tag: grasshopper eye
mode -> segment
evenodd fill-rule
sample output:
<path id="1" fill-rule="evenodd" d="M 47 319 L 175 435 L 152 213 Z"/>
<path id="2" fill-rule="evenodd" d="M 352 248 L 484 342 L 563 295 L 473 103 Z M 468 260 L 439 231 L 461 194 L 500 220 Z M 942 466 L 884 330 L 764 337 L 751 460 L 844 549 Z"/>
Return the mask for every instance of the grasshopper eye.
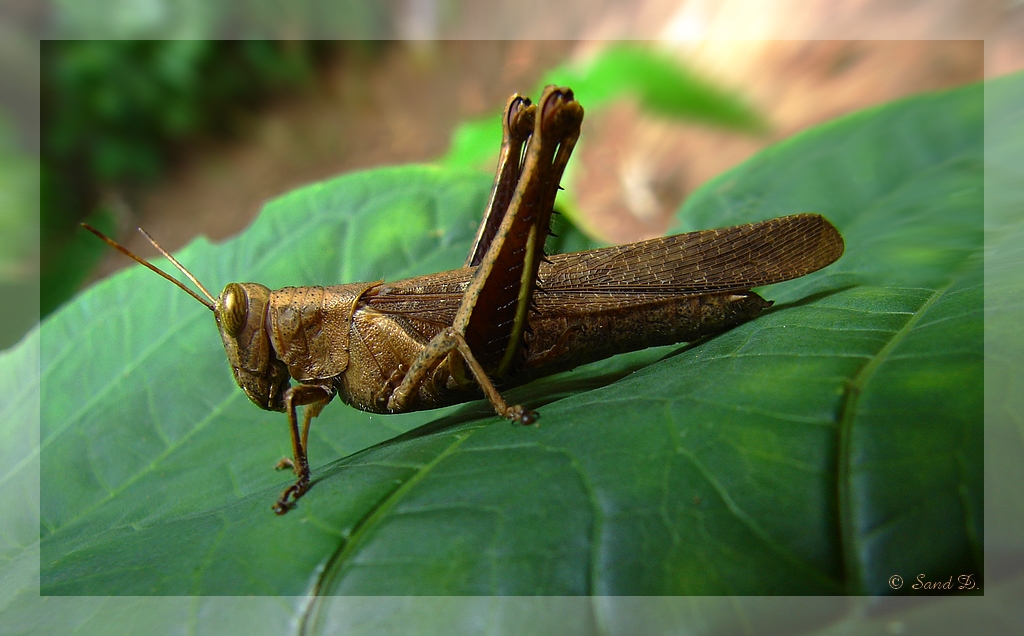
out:
<path id="1" fill-rule="evenodd" d="M 218 314 L 226 334 L 233 337 L 239 334 L 246 322 L 248 311 L 248 299 L 245 289 L 237 283 L 229 283 L 222 292 L 220 300 Z"/>

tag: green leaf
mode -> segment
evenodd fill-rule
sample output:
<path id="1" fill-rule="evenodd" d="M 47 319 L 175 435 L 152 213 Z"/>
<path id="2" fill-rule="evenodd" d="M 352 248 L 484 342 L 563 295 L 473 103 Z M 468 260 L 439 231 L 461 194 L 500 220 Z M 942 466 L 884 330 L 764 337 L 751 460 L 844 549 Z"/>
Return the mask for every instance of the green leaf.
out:
<path id="1" fill-rule="evenodd" d="M 653 113 L 669 117 L 699 121 L 728 128 L 756 132 L 765 129 L 765 122 L 737 96 L 692 72 L 678 59 L 647 46 L 619 43 L 604 49 L 584 67 L 562 66 L 554 69 L 543 78 L 542 85 L 571 86 L 579 99 L 592 106 L 598 106 L 609 100 L 629 94 L 639 100 L 641 107 Z"/>
<path id="2" fill-rule="evenodd" d="M 31 419 L 20 398 L 40 392 L 40 542 L 6 518 L 0 620 L 22 631 L 103 631 L 114 621 L 138 632 L 177 626 L 215 632 L 220 624 L 260 632 L 399 632 L 386 610 L 433 612 L 423 625 L 440 625 L 447 610 L 479 614 L 500 634 L 528 625 L 587 633 L 598 623 L 627 633 L 627 601 L 571 601 L 525 619 L 513 606 L 457 599 L 423 604 L 355 600 L 351 595 L 794 595 L 888 593 L 891 574 L 940 580 L 969 572 L 982 582 L 982 89 L 975 87 L 908 99 L 822 126 L 776 146 L 704 186 L 680 211 L 681 228 L 715 227 L 804 211 L 822 212 L 838 226 L 848 243 L 845 257 L 820 273 L 762 290 L 777 304 L 757 319 L 705 342 L 628 354 L 520 388 L 508 396 L 540 408 L 539 427 L 517 427 L 496 418 L 484 402 L 401 416 L 369 415 L 332 403 L 314 423 L 310 446 L 316 484 L 291 514 L 275 518 L 269 506 L 290 479 L 269 469 L 290 448 L 283 415 L 260 411 L 232 384 L 212 319 L 204 307 L 137 266 L 96 286 L 49 319 L 33 337 L 0 359 L 0 375 L 21 397 L 2 403 L 4 449 L 32 444 L 8 416 Z M 405 277 L 459 265 L 490 187 L 486 176 L 407 166 L 351 175 L 302 189 L 271 203 L 250 230 L 221 246 L 198 240 L 178 256 L 207 285 L 254 279 L 272 287 Z M 841 607 L 807 615 L 725 600 L 704 614 L 663 608 L 659 626 L 677 619 L 723 631 L 769 618 L 801 630 L 830 621 Z M 236 599 L 212 613 L 213 599 L 124 599 L 125 606 L 68 598 L 66 616 L 47 612 L 25 570 L 38 549 L 42 595 L 282 595 L 279 599 Z M 30 452 L 6 458 L 4 481 L 21 484 L 36 464 Z M 0 505 L 17 512 L 26 492 L 7 488 Z M 31 367 L 35 348 L 42 381 L 19 380 Z"/>
<path id="3" fill-rule="evenodd" d="M 477 120 L 464 123 L 456 128 L 452 135 L 451 147 L 441 162 L 447 166 L 457 168 L 462 167 L 467 168 L 482 167 L 494 164 L 497 153 L 494 140 L 502 137 L 502 127 L 501 114 L 497 113 Z"/>

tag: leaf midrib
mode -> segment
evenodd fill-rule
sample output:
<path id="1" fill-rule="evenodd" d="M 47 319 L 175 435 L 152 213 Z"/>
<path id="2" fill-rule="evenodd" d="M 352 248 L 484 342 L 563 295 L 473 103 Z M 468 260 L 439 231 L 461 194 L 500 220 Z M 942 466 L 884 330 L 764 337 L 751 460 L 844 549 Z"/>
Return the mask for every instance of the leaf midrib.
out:
<path id="1" fill-rule="evenodd" d="M 850 381 L 845 391 L 840 413 L 838 455 L 838 507 L 840 519 L 840 540 L 846 577 L 847 594 L 863 594 L 863 572 L 857 549 L 858 543 L 854 523 L 849 483 L 850 469 L 850 438 L 860 396 L 868 381 L 881 364 L 888 359 L 891 352 L 903 341 L 928 311 L 953 285 L 954 281 L 934 290 L 931 295 L 889 339 L 875 355 L 871 357 Z"/>
<path id="2" fill-rule="evenodd" d="M 355 525 L 347 540 L 344 540 L 334 554 L 328 560 L 323 569 L 319 571 L 310 593 L 318 599 L 323 598 L 323 592 L 334 572 L 339 572 L 347 560 L 363 542 L 364 538 L 378 525 L 380 521 L 402 498 L 410 490 L 422 481 L 435 467 L 452 454 L 482 426 L 458 432 L 453 435 L 455 439 L 434 458 L 396 488 L 383 497 L 376 506 Z M 319 606 L 318 602 L 314 601 L 305 605 L 299 619 L 298 634 L 306 634 L 308 623 Z"/>

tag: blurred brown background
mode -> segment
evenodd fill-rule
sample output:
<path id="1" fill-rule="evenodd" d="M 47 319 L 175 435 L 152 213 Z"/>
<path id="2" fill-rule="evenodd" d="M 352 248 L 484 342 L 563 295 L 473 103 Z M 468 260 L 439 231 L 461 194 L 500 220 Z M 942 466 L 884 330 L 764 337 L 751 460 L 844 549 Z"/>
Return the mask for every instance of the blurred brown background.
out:
<path id="1" fill-rule="evenodd" d="M 173 251 L 199 233 L 216 240 L 238 233 L 255 217 L 264 201 L 296 187 L 343 172 L 382 165 L 435 160 L 445 152 L 456 124 L 499 110 L 512 92 L 531 90 L 544 71 L 566 60 L 584 60 L 596 52 L 604 42 L 526 41 L 451 41 L 422 43 L 388 42 L 376 55 L 342 53 L 321 71 L 314 89 L 294 98 L 279 99 L 246 121 L 243 138 L 233 141 L 202 140 L 183 149 L 166 179 L 151 188 L 114 193 L 123 201 L 122 235 L 131 249 L 150 256 L 154 251 L 130 228 L 141 224 Z M 759 136 L 669 121 L 645 114 L 627 100 L 588 113 L 569 188 L 583 213 L 587 230 L 606 242 L 628 242 L 660 234 L 686 195 L 705 181 L 770 144 L 816 124 L 859 109 L 923 91 L 946 88 L 980 80 L 984 75 L 984 49 L 982 41 L 779 41 L 683 43 L 651 43 L 679 56 L 700 74 L 736 91 L 769 121 L 771 131 Z M 127 264 L 123 256 L 110 253 L 100 269 L 106 274 Z"/>

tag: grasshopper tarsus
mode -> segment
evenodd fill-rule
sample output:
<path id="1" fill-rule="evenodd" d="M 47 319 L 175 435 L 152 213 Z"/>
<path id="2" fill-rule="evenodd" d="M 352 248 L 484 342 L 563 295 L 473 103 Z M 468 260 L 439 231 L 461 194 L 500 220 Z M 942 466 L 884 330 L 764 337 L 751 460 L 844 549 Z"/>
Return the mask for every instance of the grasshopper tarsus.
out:
<path id="1" fill-rule="evenodd" d="M 294 502 L 289 502 L 284 500 L 283 496 L 279 500 L 272 505 L 272 510 L 279 516 L 286 514 L 295 504 Z"/>
<path id="2" fill-rule="evenodd" d="M 510 407 L 508 416 L 512 423 L 524 426 L 535 424 L 540 416 L 536 411 L 526 409 L 522 406 L 517 404 Z"/>
<path id="3" fill-rule="evenodd" d="M 294 471 L 295 467 L 295 464 L 291 458 L 283 457 L 275 464 L 274 469 L 279 471 L 282 470 L 290 470 Z"/>
<path id="4" fill-rule="evenodd" d="M 308 490 L 310 486 L 310 482 L 308 478 L 301 478 L 296 483 L 286 489 L 272 507 L 272 508 L 277 515 L 283 515 L 296 506 L 297 500 L 303 496 Z"/>

